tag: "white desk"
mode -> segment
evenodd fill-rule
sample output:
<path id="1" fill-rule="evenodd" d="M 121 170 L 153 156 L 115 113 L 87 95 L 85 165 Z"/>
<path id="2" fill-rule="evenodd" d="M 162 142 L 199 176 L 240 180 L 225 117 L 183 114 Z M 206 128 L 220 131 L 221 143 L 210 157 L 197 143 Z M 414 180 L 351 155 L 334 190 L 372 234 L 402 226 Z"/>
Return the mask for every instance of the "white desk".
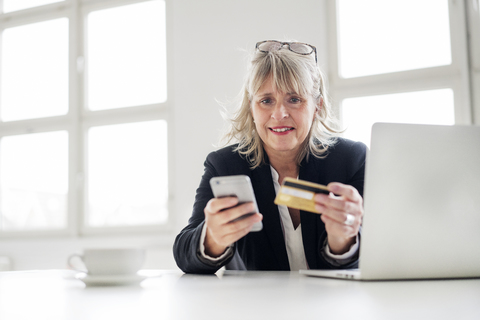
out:
<path id="1" fill-rule="evenodd" d="M 173 271 L 160 271 L 158 276 L 145 280 L 138 286 L 98 287 L 87 287 L 79 280 L 74 279 L 69 271 L 54 270 L 29 272 L 0 272 L 0 320 L 22 319 L 35 320 L 39 319 L 60 320 L 79 319 L 83 320 L 96 319 L 108 320 L 183 319 L 240 319 L 244 320 L 257 319 L 367 319 L 371 320 L 418 319 L 455 319 L 480 319 L 480 280 L 416 281 L 380 282 L 357 282 L 306 277 L 294 272 L 227 272 L 218 276 L 186 275 Z"/>

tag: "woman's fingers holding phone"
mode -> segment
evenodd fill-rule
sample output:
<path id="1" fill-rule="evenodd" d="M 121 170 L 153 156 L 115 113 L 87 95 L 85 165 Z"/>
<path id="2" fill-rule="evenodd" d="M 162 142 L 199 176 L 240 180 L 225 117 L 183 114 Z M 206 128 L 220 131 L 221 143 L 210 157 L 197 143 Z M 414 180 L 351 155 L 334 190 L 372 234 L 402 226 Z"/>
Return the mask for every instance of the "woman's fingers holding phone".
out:
<path id="1" fill-rule="evenodd" d="M 237 241 L 249 233 L 252 228 L 254 224 L 262 220 L 263 216 L 259 213 L 253 213 L 255 214 L 245 216 L 230 222 L 224 225 L 221 232 L 221 237 L 220 242 L 228 246 Z M 208 231 L 208 225 L 207 228 Z"/>
<path id="2" fill-rule="evenodd" d="M 238 204 L 238 199 L 235 197 L 227 197 L 223 198 L 214 198 L 209 201 L 206 206 L 204 211 L 206 220 L 208 219 L 212 219 L 216 220 L 219 224 L 226 224 L 232 221 L 240 218 L 245 215 L 250 213 L 254 213 L 255 209 L 255 205 L 251 202 L 244 203 L 242 204 Z"/>
<path id="3" fill-rule="evenodd" d="M 210 200 L 204 210 L 205 216 L 205 220 L 207 231 L 205 242 L 206 251 L 210 254 L 214 256 L 220 255 L 230 245 L 247 234 L 255 223 L 262 220 L 262 215 L 255 212 L 255 205 L 251 202 L 238 205 L 238 200 L 234 197 L 226 197 L 224 198 L 215 198 Z M 251 215 L 247 214 L 254 213 Z"/>

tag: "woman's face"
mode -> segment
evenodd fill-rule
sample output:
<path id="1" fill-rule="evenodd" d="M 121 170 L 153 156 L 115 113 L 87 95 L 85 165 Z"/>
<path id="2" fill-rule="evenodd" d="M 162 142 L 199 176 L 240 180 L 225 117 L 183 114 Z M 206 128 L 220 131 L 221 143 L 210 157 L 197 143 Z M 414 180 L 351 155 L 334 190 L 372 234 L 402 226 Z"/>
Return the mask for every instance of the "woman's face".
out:
<path id="1" fill-rule="evenodd" d="M 296 93 L 287 93 L 279 91 L 274 85 L 271 76 L 251 99 L 251 110 L 257 131 L 263 143 L 266 152 L 271 156 L 274 154 L 295 156 L 299 151 L 301 146 L 308 134 L 312 125 L 315 113 L 317 109 L 312 97 L 303 97 Z"/>

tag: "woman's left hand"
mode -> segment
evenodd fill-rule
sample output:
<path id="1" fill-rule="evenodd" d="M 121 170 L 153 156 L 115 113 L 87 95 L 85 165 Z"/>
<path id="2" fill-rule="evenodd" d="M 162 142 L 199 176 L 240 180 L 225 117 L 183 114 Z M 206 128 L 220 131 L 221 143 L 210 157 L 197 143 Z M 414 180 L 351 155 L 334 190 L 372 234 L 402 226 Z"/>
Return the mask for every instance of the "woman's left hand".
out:
<path id="1" fill-rule="evenodd" d="M 322 194 L 316 194 L 314 199 L 316 203 L 315 207 L 325 225 L 326 231 L 328 235 L 328 242 L 331 252 L 335 254 L 342 254 L 348 251 L 354 242 L 360 227 L 364 213 L 363 206 L 363 199 L 355 188 L 349 185 L 334 182 L 327 185 L 330 195 Z"/>

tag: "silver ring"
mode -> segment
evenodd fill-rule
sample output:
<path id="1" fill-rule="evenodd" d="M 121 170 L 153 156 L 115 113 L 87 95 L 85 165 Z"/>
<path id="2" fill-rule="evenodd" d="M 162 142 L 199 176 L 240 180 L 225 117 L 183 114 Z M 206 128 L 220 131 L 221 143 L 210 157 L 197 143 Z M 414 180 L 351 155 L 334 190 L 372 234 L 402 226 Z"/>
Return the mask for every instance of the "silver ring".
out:
<path id="1" fill-rule="evenodd" d="M 354 224 L 355 220 L 355 216 L 350 214 L 348 214 L 346 215 L 346 219 L 344 223 L 344 224 L 350 226 Z"/>

